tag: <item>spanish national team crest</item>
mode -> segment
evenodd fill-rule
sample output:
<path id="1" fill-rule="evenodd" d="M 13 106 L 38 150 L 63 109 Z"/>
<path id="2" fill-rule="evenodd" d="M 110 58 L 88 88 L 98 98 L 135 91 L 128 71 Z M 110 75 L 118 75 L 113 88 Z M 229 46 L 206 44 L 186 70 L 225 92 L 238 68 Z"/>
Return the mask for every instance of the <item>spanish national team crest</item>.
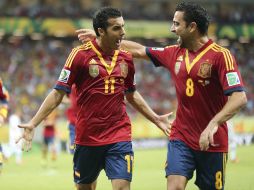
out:
<path id="1" fill-rule="evenodd" d="M 179 73 L 182 61 L 183 61 L 183 56 L 182 55 L 178 57 L 175 64 L 175 69 L 174 70 L 176 75 Z"/>
<path id="2" fill-rule="evenodd" d="M 121 76 L 125 78 L 127 77 L 128 73 L 128 66 L 126 62 L 122 61 L 119 65 L 120 65 L 121 72 Z"/>
<path id="3" fill-rule="evenodd" d="M 91 59 L 89 63 L 89 65 L 93 64 L 97 64 L 97 62 L 93 59 Z"/>
<path id="4" fill-rule="evenodd" d="M 179 61 L 178 60 L 175 64 L 175 69 L 174 70 L 176 75 L 179 73 L 181 65 L 181 62 Z"/>
<path id="5" fill-rule="evenodd" d="M 90 76 L 94 78 L 98 76 L 99 74 L 99 68 L 97 64 L 92 64 L 90 65 L 89 66 L 89 72 Z"/>
<path id="6" fill-rule="evenodd" d="M 211 72 L 212 64 L 208 62 L 205 62 L 201 64 L 197 75 L 203 78 L 207 78 L 211 77 Z"/>

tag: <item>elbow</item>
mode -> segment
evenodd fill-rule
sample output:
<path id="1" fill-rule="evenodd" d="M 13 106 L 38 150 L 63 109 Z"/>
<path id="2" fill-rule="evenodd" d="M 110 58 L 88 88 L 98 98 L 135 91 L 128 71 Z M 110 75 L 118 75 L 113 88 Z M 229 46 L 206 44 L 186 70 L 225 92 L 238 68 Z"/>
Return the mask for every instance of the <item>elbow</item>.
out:
<path id="1" fill-rule="evenodd" d="M 245 91 L 244 94 L 243 92 L 239 98 L 239 108 L 241 109 L 245 107 L 246 107 L 248 101 L 247 98 Z"/>
<path id="2" fill-rule="evenodd" d="M 245 93 L 241 100 L 241 106 L 242 108 L 246 107 L 248 100 L 246 95 Z"/>

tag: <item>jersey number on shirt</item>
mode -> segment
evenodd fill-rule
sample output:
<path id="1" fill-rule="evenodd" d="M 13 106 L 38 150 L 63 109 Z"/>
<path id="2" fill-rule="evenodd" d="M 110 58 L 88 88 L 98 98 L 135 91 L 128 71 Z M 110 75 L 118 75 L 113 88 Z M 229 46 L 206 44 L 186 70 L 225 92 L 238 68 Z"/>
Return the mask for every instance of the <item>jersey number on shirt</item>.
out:
<path id="1" fill-rule="evenodd" d="M 125 159 L 127 162 L 127 172 L 130 173 L 132 172 L 133 168 L 133 160 L 134 160 L 132 155 L 127 155 L 126 154 Z"/>
<path id="2" fill-rule="evenodd" d="M 104 79 L 105 83 L 105 93 L 114 93 L 115 88 L 114 84 L 115 86 L 115 78 L 113 77 L 108 78 Z"/>
<path id="3" fill-rule="evenodd" d="M 186 95 L 190 97 L 192 97 L 194 94 L 194 83 L 192 79 L 190 78 L 188 78 L 186 82 Z"/>

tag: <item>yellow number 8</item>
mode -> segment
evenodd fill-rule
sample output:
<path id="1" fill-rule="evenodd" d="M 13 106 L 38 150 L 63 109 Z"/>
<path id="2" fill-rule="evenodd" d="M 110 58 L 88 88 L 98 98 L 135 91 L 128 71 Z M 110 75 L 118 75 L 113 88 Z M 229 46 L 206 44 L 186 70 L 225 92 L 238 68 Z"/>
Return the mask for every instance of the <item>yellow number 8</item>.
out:
<path id="1" fill-rule="evenodd" d="M 186 82 L 186 95 L 190 97 L 192 97 L 194 94 L 194 83 L 192 79 L 190 78 L 188 78 Z"/>
<path id="2" fill-rule="evenodd" d="M 216 180 L 215 185 L 216 189 L 218 190 L 222 189 L 222 173 L 223 172 L 220 171 L 216 172 L 215 177 Z"/>

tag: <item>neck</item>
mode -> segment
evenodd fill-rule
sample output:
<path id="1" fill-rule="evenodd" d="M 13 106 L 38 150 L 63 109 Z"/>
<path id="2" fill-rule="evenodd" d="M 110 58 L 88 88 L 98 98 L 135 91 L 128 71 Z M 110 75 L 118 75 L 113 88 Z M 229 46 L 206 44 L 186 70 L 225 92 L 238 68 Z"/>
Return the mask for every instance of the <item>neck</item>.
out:
<path id="1" fill-rule="evenodd" d="M 98 45 L 102 50 L 105 54 L 109 54 L 114 50 L 110 48 L 109 48 L 105 42 L 102 42 L 104 41 L 100 39 L 102 38 L 97 38 L 96 41 Z"/>
<path id="2" fill-rule="evenodd" d="M 191 40 L 188 48 L 187 49 L 191 51 L 195 51 L 193 52 L 197 51 L 206 44 L 209 40 L 208 36 L 204 36 L 196 38 L 192 38 L 192 40 Z"/>

